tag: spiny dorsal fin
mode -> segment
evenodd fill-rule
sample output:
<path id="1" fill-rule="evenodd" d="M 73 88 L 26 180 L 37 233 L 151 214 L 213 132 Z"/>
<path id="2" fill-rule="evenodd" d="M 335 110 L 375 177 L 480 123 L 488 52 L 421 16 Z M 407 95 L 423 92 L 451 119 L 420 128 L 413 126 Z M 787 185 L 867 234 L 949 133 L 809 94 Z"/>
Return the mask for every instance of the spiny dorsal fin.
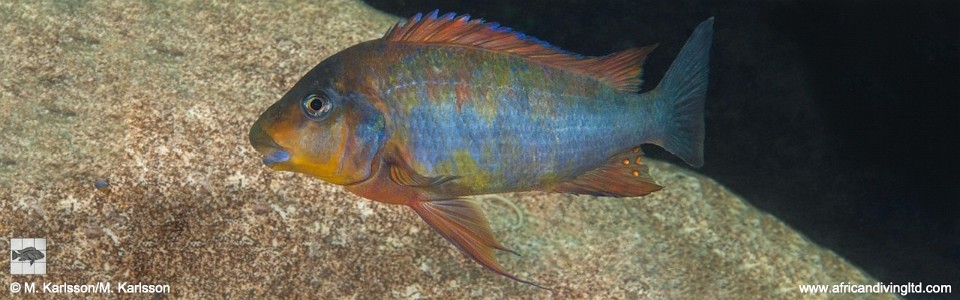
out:
<path id="1" fill-rule="evenodd" d="M 657 45 L 630 49 L 601 57 L 586 57 L 560 49 L 547 43 L 494 23 L 486 23 L 481 19 L 470 19 L 469 15 L 456 16 L 453 12 L 438 17 L 438 11 L 435 10 L 425 17 L 419 13 L 407 20 L 402 20 L 388 30 L 383 37 L 384 41 L 395 42 L 453 45 L 473 47 L 516 55 L 532 61 L 565 69 L 586 75 L 608 84 L 621 91 L 638 92 L 641 84 L 642 62 Z"/>
<path id="2" fill-rule="evenodd" d="M 558 184 L 548 191 L 555 192 L 611 197 L 629 197 L 642 196 L 660 190 L 662 187 L 655 183 L 653 179 L 648 173 L 648 167 L 642 164 L 642 152 L 638 146 L 631 150 L 614 156 L 608 160 L 606 164 L 585 173 L 572 180 Z"/>

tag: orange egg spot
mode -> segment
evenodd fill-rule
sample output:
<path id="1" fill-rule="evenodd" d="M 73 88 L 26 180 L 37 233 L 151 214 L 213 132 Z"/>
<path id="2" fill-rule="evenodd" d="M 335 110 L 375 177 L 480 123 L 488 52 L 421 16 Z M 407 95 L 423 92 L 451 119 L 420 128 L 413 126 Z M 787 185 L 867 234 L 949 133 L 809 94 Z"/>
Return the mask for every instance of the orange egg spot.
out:
<path id="1" fill-rule="evenodd" d="M 632 150 L 633 153 L 638 153 L 640 151 L 640 147 L 634 147 Z"/>
<path id="2" fill-rule="evenodd" d="M 639 164 L 641 163 L 641 158 L 643 157 L 639 156 L 636 158 L 636 163 Z"/>
<path id="3" fill-rule="evenodd" d="M 625 159 L 621 162 L 625 165 L 629 165 L 630 164 L 630 160 L 626 159 Z"/>
<path id="4" fill-rule="evenodd" d="M 632 172 L 633 176 L 635 176 L 636 177 L 640 175 L 639 171 L 636 171 L 636 170 Z"/>

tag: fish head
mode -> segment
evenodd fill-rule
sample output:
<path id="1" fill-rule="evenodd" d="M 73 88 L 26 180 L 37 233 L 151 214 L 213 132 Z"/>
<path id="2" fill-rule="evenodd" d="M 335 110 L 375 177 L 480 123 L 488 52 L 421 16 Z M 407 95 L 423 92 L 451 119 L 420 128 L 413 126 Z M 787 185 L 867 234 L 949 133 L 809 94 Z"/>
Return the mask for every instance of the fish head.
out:
<path id="1" fill-rule="evenodd" d="M 314 68 L 277 102 L 264 111 L 249 131 L 249 139 L 254 148 L 264 156 L 263 163 L 275 170 L 308 174 L 333 184 L 346 185 L 360 182 L 370 177 L 372 167 L 384 135 L 384 117 L 368 100 L 364 94 L 345 88 L 344 79 L 337 76 L 337 67 L 330 63 L 331 58 Z"/>

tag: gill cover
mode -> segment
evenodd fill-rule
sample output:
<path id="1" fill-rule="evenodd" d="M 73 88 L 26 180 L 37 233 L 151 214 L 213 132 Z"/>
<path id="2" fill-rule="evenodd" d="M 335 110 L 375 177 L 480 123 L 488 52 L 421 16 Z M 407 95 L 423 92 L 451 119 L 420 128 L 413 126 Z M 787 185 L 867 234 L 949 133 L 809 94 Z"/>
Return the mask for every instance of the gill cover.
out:
<path id="1" fill-rule="evenodd" d="M 321 64 L 303 78 L 280 100 L 263 113 L 251 129 L 250 136 L 251 142 L 258 151 L 269 159 L 285 152 L 290 158 L 268 165 L 274 169 L 308 174 L 334 184 L 347 185 L 365 180 L 370 176 L 372 164 L 384 136 L 384 119 L 381 113 L 368 103 L 362 94 L 336 91 L 329 82 L 321 83 L 317 78 L 331 78 L 323 75 L 325 70 Z"/>

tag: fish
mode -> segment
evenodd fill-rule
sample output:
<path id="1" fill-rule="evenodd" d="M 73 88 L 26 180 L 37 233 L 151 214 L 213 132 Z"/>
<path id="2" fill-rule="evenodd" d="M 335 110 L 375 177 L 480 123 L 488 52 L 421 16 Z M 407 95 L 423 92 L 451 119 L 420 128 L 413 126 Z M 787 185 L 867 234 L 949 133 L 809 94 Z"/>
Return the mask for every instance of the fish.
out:
<path id="1" fill-rule="evenodd" d="M 12 260 L 25 261 L 29 260 L 32 266 L 36 260 L 42 259 L 46 256 L 39 250 L 33 247 L 28 247 L 18 251 L 16 250 L 12 250 Z"/>
<path id="2" fill-rule="evenodd" d="M 481 208 L 469 196 L 512 192 L 539 191 L 610 197 L 637 197 L 662 189 L 647 172 L 640 144 L 656 144 L 694 167 L 703 166 L 704 113 L 713 29 L 713 17 L 698 25 L 658 85 L 650 91 L 640 93 L 642 64 L 657 45 L 629 49 L 595 58 L 572 53 L 495 23 L 452 13 L 439 15 L 437 10 L 399 21 L 380 38 L 356 44 L 325 59 L 308 71 L 281 99 L 265 109 L 250 129 L 249 141 L 263 157 L 261 162 L 273 170 L 302 173 L 339 186 L 365 199 L 409 207 L 467 257 L 496 274 L 543 289 L 539 283 L 517 277 L 498 264 L 494 251 L 518 254 L 496 240 Z"/>

